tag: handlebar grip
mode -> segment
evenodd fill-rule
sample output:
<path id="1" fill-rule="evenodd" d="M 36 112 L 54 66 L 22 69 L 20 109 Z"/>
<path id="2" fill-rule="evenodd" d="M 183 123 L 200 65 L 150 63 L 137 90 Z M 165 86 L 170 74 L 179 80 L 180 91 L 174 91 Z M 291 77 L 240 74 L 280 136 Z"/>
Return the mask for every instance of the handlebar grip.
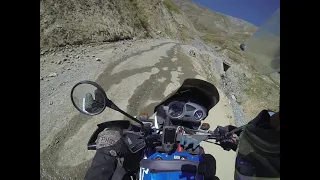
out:
<path id="1" fill-rule="evenodd" d="M 96 150 L 96 142 L 95 142 L 97 138 L 99 133 L 104 130 L 104 127 L 102 126 L 98 126 L 98 127 L 92 135 L 89 140 L 87 144 L 87 149 L 90 150 Z"/>
<path id="2" fill-rule="evenodd" d="M 217 137 L 209 136 L 208 139 L 217 139 Z"/>

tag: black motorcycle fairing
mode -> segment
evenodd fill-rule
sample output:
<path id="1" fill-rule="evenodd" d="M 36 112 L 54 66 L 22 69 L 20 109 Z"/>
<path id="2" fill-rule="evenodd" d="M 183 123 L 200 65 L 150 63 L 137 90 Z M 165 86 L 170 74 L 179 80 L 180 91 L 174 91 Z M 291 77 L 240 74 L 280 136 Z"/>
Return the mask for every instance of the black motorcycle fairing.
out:
<path id="1" fill-rule="evenodd" d="M 216 105 L 219 101 L 219 94 L 217 88 L 212 84 L 206 81 L 205 81 L 198 79 L 194 79 L 190 78 L 185 80 L 178 90 L 177 90 L 170 94 L 161 102 L 154 108 L 154 112 L 157 112 L 159 106 L 164 105 L 168 105 L 170 102 L 175 101 L 190 101 L 198 104 L 206 108 L 207 110 L 207 116 L 209 111 L 209 110 Z"/>
<path id="2" fill-rule="evenodd" d="M 202 123 L 197 121 L 193 122 L 189 121 L 173 120 L 173 118 L 171 121 L 172 125 L 178 126 L 182 126 L 190 129 L 198 129 L 198 128 L 201 124 Z"/>

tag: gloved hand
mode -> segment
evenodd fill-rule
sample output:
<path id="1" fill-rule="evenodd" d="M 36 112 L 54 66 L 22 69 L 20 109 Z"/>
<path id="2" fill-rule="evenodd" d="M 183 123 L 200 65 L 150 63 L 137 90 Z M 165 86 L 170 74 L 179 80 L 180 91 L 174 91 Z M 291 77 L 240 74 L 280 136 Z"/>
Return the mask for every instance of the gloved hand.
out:
<path id="1" fill-rule="evenodd" d="M 85 97 L 85 110 L 88 112 L 92 113 L 93 112 L 92 109 L 92 105 L 94 102 L 94 100 L 91 93 L 87 93 Z"/>
<path id="2" fill-rule="evenodd" d="M 237 137 L 233 137 L 231 138 L 225 139 L 220 141 L 220 145 L 224 150 L 229 151 L 230 151 L 231 148 L 234 151 L 236 151 L 238 144 L 239 138 Z"/>
<path id="3" fill-rule="evenodd" d="M 85 180 L 106 179 L 113 179 L 112 177 L 115 173 L 116 170 L 121 177 L 124 172 L 124 180 L 127 175 L 127 172 L 136 172 L 139 168 L 139 163 L 142 158 L 142 151 L 137 151 L 136 153 L 132 153 L 128 148 L 126 144 L 127 142 L 130 146 L 130 142 L 134 144 L 135 140 L 135 137 L 141 137 L 136 134 L 124 132 L 123 128 L 115 126 L 111 126 L 111 128 L 104 129 L 103 131 L 99 133 L 96 142 L 96 153 L 92 161 L 92 164 L 85 176 Z"/>
<path id="4" fill-rule="evenodd" d="M 101 94 L 101 91 L 99 95 L 99 90 L 97 90 L 99 89 L 95 90 L 95 100 L 93 97 L 91 93 L 87 93 L 85 97 L 85 110 L 90 113 L 96 113 L 102 110 L 104 106 L 104 100 Z"/>
<path id="5" fill-rule="evenodd" d="M 131 138 L 139 135 L 134 134 L 126 135 L 128 134 L 122 135 L 122 130 L 113 128 L 111 129 L 106 128 L 101 132 L 99 134 L 96 141 L 96 150 L 104 154 L 115 157 L 122 157 L 127 156 L 132 154 L 129 150 L 126 143 L 123 141 L 131 141 Z"/>
<path id="6" fill-rule="evenodd" d="M 231 149 L 235 151 L 236 151 L 238 144 L 238 139 L 239 141 L 238 135 L 240 135 L 240 132 L 239 132 L 236 134 L 231 134 L 229 135 L 228 133 L 237 127 L 230 125 L 226 126 L 217 126 L 217 128 L 213 131 L 213 135 L 218 138 L 215 140 L 218 141 L 220 145 L 223 149 L 228 151 Z"/>
<path id="7" fill-rule="evenodd" d="M 103 104 L 105 100 L 103 96 L 103 92 L 102 92 L 98 89 L 97 88 L 94 92 L 95 96 L 95 101 L 99 102 Z"/>
<path id="8" fill-rule="evenodd" d="M 185 150 L 187 148 L 188 148 L 189 145 L 192 145 L 192 150 L 194 150 L 199 146 L 200 142 L 197 140 L 193 138 L 192 137 L 192 136 L 178 134 L 177 136 L 177 140 L 181 141 L 180 142 L 180 145 L 183 145 Z"/>

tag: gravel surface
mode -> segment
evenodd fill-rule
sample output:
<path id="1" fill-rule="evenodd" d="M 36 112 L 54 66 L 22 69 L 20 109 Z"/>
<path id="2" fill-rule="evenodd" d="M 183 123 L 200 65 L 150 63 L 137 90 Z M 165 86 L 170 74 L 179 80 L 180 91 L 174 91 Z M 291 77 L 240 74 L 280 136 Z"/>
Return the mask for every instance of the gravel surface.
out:
<path id="1" fill-rule="evenodd" d="M 247 83 L 264 83 L 268 85 L 278 83 L 277 76 L 258 78 L 244 67 L 237 65 L 232 65 L 227 72 L 223 72 L 222 61 L 226 58 L 212 50 L 207 48 L 198 41 L 196 47 L 168 39 L 137 39 L 128 41 L 121 41 L 114 43 L 85 45 L 74 47 L 57 48 L 50 51 L 40 53 L 40 171 L 41 179 L 83 179 L 84 174 L 90 165 L 94 152 L 86 149 L 87 140 L 95 129 L 97 124 L 110 119 L 124 119 L 122 115 L 108 109 L 99 116 L 89 117 L 80 114 L 73 106 L 70 99 L 71 88 L 78 82 L 84 80 L 91 80 L 100 84 L 104 89 L 109 97 L 121 108 L 131 114 L 135 114 L 142 111 L 152 114 L 154 106 L 168 94 L 180 86 L 185 78 L 197 78 L 206 80 L 218 87 L 221 98 L 219 108 L 213 108 L 214 113 L 210 113 L 210 119 L 220 119 L 222 124 L 234 124 L 238 126 L 245 124 L 250 119 L 248 115 L 256 115 L 251 108 L 256 109 L 257 104 L 262 105 L 259 101 L 252 101 L 245 92 Z M 271 88 L 269 93 L 264 93 L 264 99 L 273 98 L 277 95 Z M 225 76 L 221 77 L 222 72 Z"/>
<path id="2" fill-rule="evenodd" d="M 121 108 L 131 114 L 135 114 L 142 111 L 152 114 L 154 106 L 162 100 L 170 93 L 180 86 L 185 78 L 198 78 L 207 80 L 208 69 L 204 64 L 197 48 L 167 39 L 152 40 L 147 39 L 143 40 L 127 41 L 107 44 L 82 46 L 57 50 L 40 56 L 40 128 L 40 171 L 41 179 L 82 179 L 90 164 L 95 151 L 88 151 L 85 146 L 89 137 L 95 129 L 97 124 L 107 120 L 124 118 L 121 114 L 107 109 L 100 116 L 89 117 L 80 114 L 73 106 L 70 99 L 70 92 L 73 85 L 82 80 L 93 80 L 100 84 L 104 89 L 109 97 Z M 232 123 L 232 115 L 230 115 L 231 106 L 220 105 L 219 113 L 223 118 L 226 124 Z M 194 51 L 190 56 L 189 49 Z"/>

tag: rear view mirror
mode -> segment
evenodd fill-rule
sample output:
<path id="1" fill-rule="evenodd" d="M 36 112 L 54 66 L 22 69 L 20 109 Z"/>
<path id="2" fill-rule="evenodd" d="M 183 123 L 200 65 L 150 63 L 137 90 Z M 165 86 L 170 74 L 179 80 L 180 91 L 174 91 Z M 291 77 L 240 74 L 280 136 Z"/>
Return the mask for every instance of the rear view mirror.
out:
<path id="1" fill-rule="evenodd" d="M 139 120 L 127 113 L 122 110 L 118 107 L 109 99 L 108 99 L 106 94 L 102 87 L 98 84 L 92 81 L 89 81 L 85 80 L 87 81 L 82 81 L 78 83 L 72 88 L 71 93 L 71 100 L 73 104 L 76 108 L 79 111 L 84 114 L 92 116 L 97 115 L 104 111 L 105 108 L 108 107 L 116 111 L 117 111 L 133 120 L 141 125 L 141 129 L 144 130 L 144 124 Z"/>
<path id="2" fill-rule="evenodd" d="M 81 81 L 74 86 L 71 91 L 71 100 L 76 109 L 82 113 L 91 116 L 99 114 L 104 111 L 104 110 L 107 105 L 107 100 L 108 100 L 105 92 L 102 87 L 97 84 L 97 83 L 90 81 Z"/>

